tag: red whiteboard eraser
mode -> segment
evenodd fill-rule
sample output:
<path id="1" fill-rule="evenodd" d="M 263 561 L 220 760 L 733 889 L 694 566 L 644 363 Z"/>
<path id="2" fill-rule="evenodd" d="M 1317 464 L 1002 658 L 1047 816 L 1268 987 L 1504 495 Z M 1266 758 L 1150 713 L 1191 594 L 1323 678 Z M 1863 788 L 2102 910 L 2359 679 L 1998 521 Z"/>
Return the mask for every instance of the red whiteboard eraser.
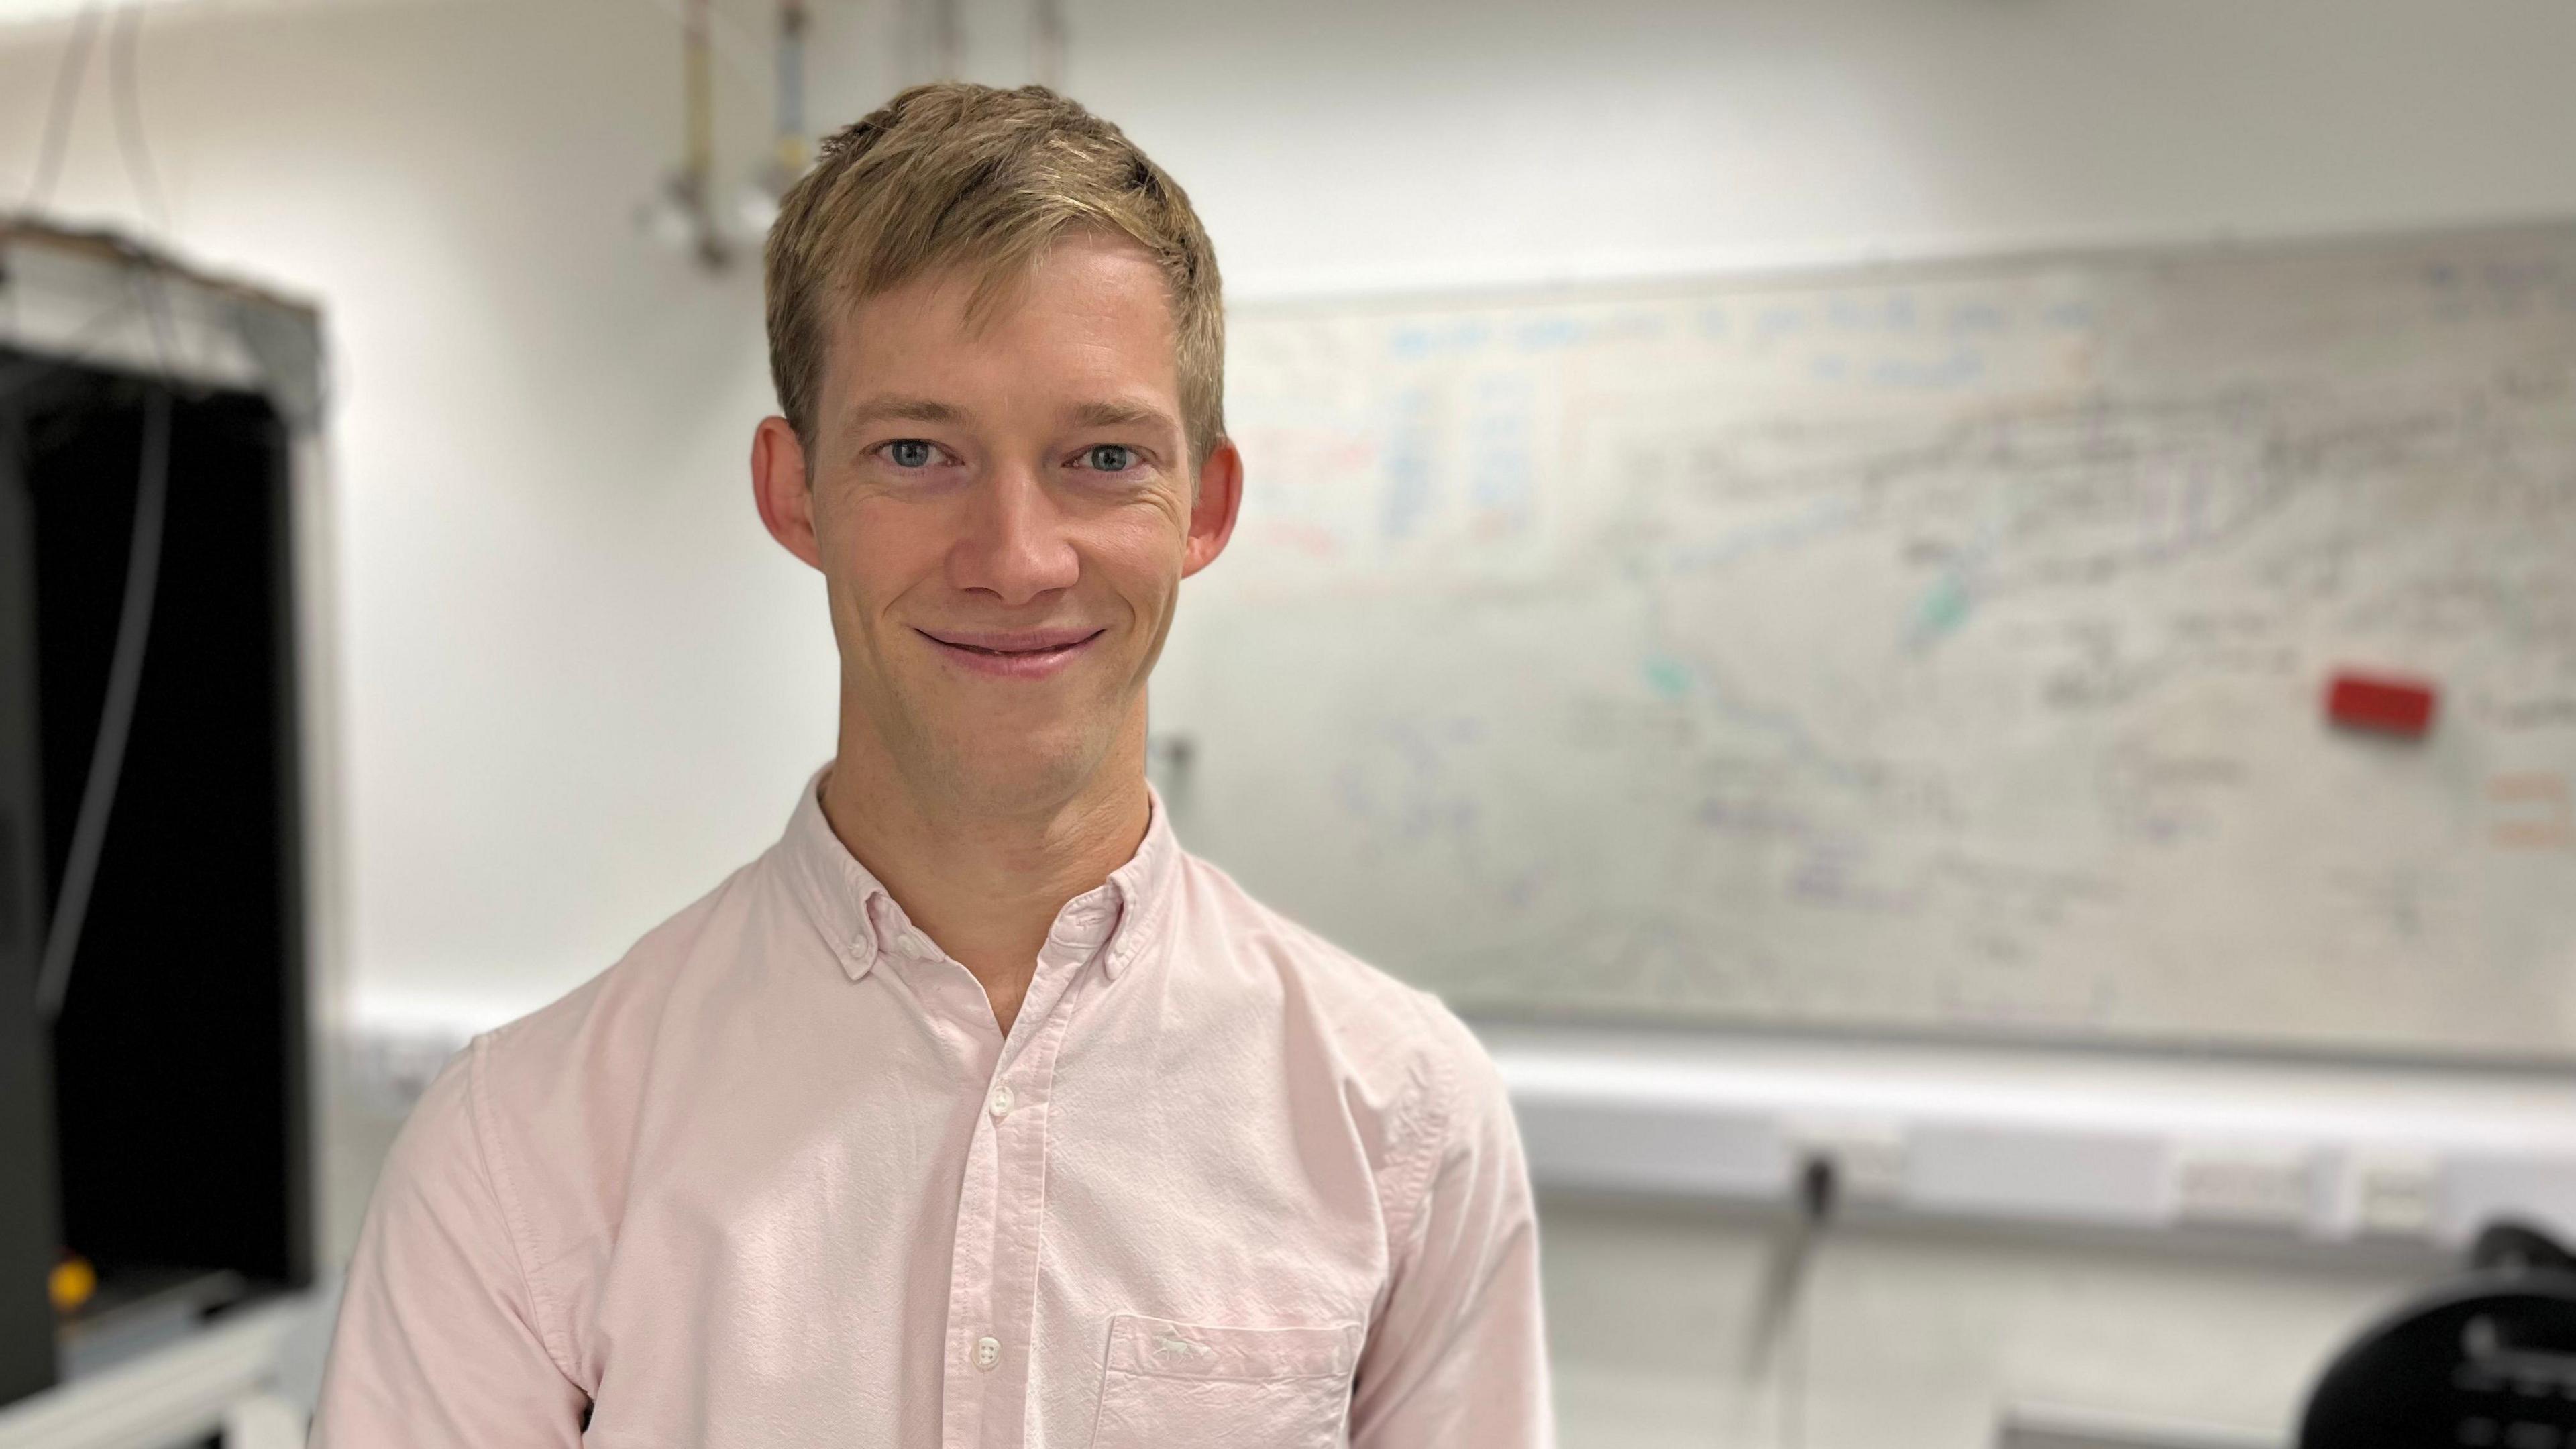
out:
<path id="1" fill-rule="evenodd" d="M 2436 708 L 2437 690 L 2430 682 L 2339 671 L 2330 683 L 2326 704 L 2328 719 L 2339 726 L 2418 739 L 2428 731 Z"/>

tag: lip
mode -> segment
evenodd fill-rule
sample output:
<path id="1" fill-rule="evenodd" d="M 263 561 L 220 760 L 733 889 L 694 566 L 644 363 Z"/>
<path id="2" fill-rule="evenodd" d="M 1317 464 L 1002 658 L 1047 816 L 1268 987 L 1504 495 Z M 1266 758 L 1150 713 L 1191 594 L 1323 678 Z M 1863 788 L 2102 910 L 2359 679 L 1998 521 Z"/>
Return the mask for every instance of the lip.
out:
<path id="1" fill-rule="evenodd" d="M 942 656 L 969 672 L 996 678 L 1039 679 L 1058 674 L 1106 633 L 1105 629 L 1060 629 L 1009 631 L 930 630 L 915 628 Z"/>

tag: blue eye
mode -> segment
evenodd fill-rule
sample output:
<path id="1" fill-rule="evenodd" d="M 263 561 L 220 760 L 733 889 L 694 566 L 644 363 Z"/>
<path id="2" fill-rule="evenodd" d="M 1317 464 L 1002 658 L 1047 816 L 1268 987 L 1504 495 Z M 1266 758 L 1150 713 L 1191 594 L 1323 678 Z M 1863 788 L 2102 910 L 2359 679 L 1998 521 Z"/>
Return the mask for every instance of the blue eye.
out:
<path id="1" fill-rule="evenodd" d="M 1133 466 L 1136 460 L 1135 449 L 1122 445 L 1098 445 L 1085 450 L 1084 466 L 1098 471 L 1111 472 L 1122 472 Z"/>
<path id="2" fill-rule="evenodd" d="M 935 449 L 928 441 L 916 439 L 902 439 L 886 444 L 882 450 L 885 456 L 898 467 L 907 469 L 926 467 L 935 459 Z"/>

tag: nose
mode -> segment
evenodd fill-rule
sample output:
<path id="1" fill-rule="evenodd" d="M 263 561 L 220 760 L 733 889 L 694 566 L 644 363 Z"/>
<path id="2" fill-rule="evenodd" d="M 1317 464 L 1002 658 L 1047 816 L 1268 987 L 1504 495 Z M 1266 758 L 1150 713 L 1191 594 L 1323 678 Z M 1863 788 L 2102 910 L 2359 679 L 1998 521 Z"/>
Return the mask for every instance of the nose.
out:
<path id="1" fill-rule="evenodd" d="M 991 594 L 1004 606 L 1023 606 L 1076 583 L 1080 559 L 1069 537 L 1068 521 L 1031 466 L 1016 464 L 997 467 L 976 482 L 965 508 L 961 531 L 947 558 L 950 580 L 957 588 Z"/>

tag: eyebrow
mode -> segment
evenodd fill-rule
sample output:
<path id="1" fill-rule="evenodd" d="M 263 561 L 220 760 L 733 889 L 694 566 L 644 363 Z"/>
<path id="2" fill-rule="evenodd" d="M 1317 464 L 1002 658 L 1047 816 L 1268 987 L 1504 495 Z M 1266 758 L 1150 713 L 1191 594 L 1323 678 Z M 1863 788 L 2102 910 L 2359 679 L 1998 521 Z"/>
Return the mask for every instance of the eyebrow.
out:
<path id="1" fill-rule="evenodd" d="M 1107 402 L 1092 402 L 1079 405 L 1069 410 L 1068 417 L 1075 426 L 1085 428 L 1113 428 L 1139 425 L 1176 426 L 1168 414 L 1157 408 L 1139 404 Z"/>
<path id="2" fill-rule="evenodd" d="M 964 409 L 932 399 L 885 395 L 855 404 L 842 415 L 844 428 L 853 432 L 877 423 L 892 421 L 951 423 L 964 420 Z M 1085 428 L 1109 428 L 1140 425 L 1176 426 L 1170 416 L 1160 409 L 1141 404 L 1098 401 L 1076 405 L 1067 412 L 1072 425 Z"/>
<path id="3" fill-rule="evenodd" d="M 929 399 L 885 395 L 855 404 L 843 414 L 843 427 L 849 431 L 856 431 L 876 423 L 887 421 L 906 421 L 940 423 L 953 423 L 963 419 L 964 411 L 953 405 Z"/>

